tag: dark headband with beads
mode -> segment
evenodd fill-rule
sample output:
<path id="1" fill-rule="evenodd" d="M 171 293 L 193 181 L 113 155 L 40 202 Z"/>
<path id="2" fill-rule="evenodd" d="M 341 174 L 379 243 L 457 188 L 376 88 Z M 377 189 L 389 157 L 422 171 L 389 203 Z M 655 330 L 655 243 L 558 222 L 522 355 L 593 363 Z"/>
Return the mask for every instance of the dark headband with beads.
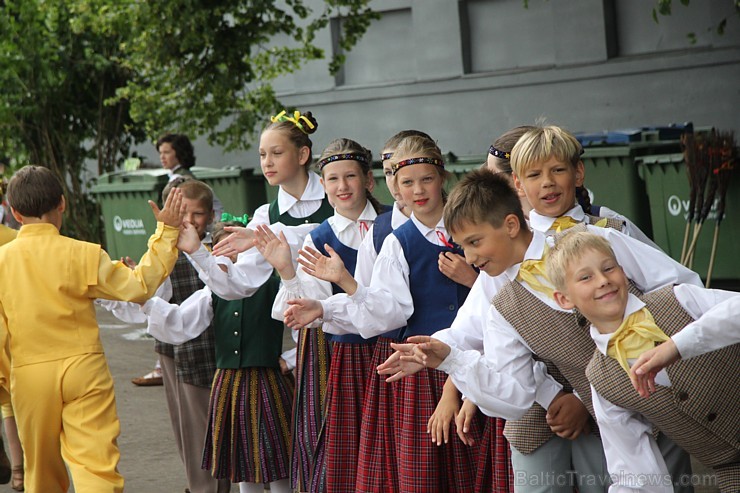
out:
<path id="1" fill-rule="evenodd" d="M 368 158 L 366 154 L 352 153 L 343 153 L 345 154 L 340 154 L 329 156 L 320 160 L 318 164 L 319 171 L 328 164 L 336 161 L 347 160 L 360 162 L 366 164 L 368 163 Z"/>
<path id="2" fill-rule="evenodd" d="M 381 161 L 385 161 L 389 159 L 393 156 L 393 153 L 382 153 L 381 156 Z"/>
<path id="3" fill-rule="evenodd" d="M 412 158 L 401 161 L 393 165 L 393 174 L 395 175 L 399 169 L 405 166 L 424 163 L 434 165 L 444 169 L 444 162 L 440 159 L 425 157 L 415 157 L 417 158 Z"/>
<path id="4" fill-rule="evenodd" d="M 491 145 L 489 148 L 489 154 L 495 157 L 502 159 L 509 160 L 511 156 L 511 153 L 500 150 Z"/>

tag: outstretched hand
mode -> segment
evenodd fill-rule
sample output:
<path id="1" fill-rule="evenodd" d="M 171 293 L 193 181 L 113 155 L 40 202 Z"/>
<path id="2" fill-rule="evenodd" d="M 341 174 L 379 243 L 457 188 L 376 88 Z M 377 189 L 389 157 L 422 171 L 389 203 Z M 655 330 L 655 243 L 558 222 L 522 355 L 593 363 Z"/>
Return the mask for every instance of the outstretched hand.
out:
<path id="1" fill-rule="evenodd" d="M 279 236 L 276 236 L 272 230 L 265 225 L 259 225 L 255 231 L 255 246 L 263 256 L 278 272 L 283 279 L 292 279 L 295 275 L 295 270 L 293 266 L 291 250 L 289 245 L 283 232 L 281 231 Z"/>
<path id="2" fill-rule="evenodd" d="M 312 276 L 325 281 L 339 284 L 344 276 L 350 275 L 340 257 L 328 244 L 324 246 L 329 256 L 323 255 L 318 251 L 308 246 L 299 250 L 299 255 L 298 262 L 304 271 Z"/>
<path id="3" fill-rule="evenodd" d="M 301 298 L 293 299 L 287 301 L 289 308 L 284 311 L 284 323 L 289 327 L 295 330 L 299 329 L 308 325 L 317 319 L 323 317 L 323 309 L 321 303 L 316 300 Z"/>
<path id="4" fill-rule="evenodd" d="M 642 397 L 646 398 L 656 391 L 655 382 L 655 377 L 664 368 L 677 361 L 681 358 L 680 354 L 673 340 L 669 339 L 656 347 L 641 354 L 630 370 L 630 378 L 634 387 Z"/>
<path id="5" fill-rule="evenodd" d="M 157 222 L 161 222 L 168 226 L 176 228 L 180 228 L 185 212 L 185 207 L 182 198 L 182 190 L 177 188 L 173 188 L 168 195 L 163 208 L 160 210 L 156 203 L 150 200 L 148 202 L 153 212 L 153 214 Z"/>
<path id="6" fill-rule="evenodd" d="M 404 377 L 412 375 L 424 369 L 424 365 L 413 361 L 406 361 L 402 360 L 402 355 L 413 356 L 413 349 L 416 344 L 401 344 L 391 343 L 391 346 L 395 351 L 388 359 L 377 367 L 377 370 L 380 375 L 390 375 L 385 381 L 389 383 L 397 381 Z"/>
<path id="7" fill-rule="evenodd" d="M 407 361 L 411 361 L 420 363 L 429 368 L 437 368 L 447 357 L 451 350 L 449 345 L 437 339 L 427 336 L 413 336 L 408 338 L 407 342 L 416 344 L 412 355 L 404 355 Z"/>
<path id="8" fill-rule="evenodd" d="M 180 235 L 178 239 L 177 246 L 178 249 L 189 254 L 196 252 L 200 248 L 201 244 L 200 236 L 196 228 L 191 223 L 184 221 L 180 229 Z"/>
<path id="9" fill-rule="evenodd" d="M 254 230 L 244 227 L 232 226 L 228 226 L 223 229 L 231 234 L 219 242 L 213 249 L 213 255 L 220 256 L 232 257 L 250 249 L 254 246 Z"/>
<path id="10" fill-rule="evenodd" d="M 465 261 L 464 257 L 451 252 L 444 252 L 439 254 L 438 265 L 440 272 L 455 282 L 468 287 L 472 287 L 479 275 L 472 266 Z"/>

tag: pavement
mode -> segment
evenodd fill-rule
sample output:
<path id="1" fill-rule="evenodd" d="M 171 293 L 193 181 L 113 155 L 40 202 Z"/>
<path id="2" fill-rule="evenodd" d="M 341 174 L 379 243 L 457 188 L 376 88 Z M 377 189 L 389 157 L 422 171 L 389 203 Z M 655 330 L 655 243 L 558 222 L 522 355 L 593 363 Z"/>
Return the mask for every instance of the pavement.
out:
<path id="1" fill-rule="evenodd" d="M 131 493 L 183 493 L 187 485 L 182 464 L 176 447 L 169 419 L 163 386 L 139 387 L 132 384 L 131 379 L 145 374 L 152 370 L 157 357 L 154 351 L 154 341 L 145 334 L 145 326 L 123 323 L 103 309 L 98 309 L 98 319 L 101 330 L 101 336 L 115 384 L 118 412 L 121 423 L 121 435 L 118 442 L 121 450 L 119 469 L 125 478 L 125 491 Z M 697 486 L 694 493 L 715 493 L 719 490 L 714 487 Z M 700 464 L 694 463 L 694 475 L 705 475 L 709 472 Z M 9 485 L 0 485 L 0 493 L 13 493 Z M 293 344 L 286 330 L 286 344 Z M 238 493 L 238 486 L 232 485 L 231 493 Z M 708 482 L 706 476 L 699 481 Z"/>

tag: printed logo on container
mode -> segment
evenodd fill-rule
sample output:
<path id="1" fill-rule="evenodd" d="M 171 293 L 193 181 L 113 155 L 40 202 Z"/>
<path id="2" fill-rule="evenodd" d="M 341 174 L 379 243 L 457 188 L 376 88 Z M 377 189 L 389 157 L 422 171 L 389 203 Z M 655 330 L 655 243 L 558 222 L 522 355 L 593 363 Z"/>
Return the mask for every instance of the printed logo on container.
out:
<path id="1" fill-rule="evenodd" d="M 671 195 L 667 200 L 667 210 L 670 215 L 675 217 L 681 215 L 685 220 L 688 216 L 690 201 L 687 199 L 683 199 L 676 195 Z M 706 219 L 716 219 L 717 214 L 716 210 L 719 199 L 715 199 L 712 205 L 712 207 Z"/>
<path id="2" fill-rule="evenodd" d="M 139 218 L 122 218 L 116 215 L 113 219 L 113 224 L 115 231 L 124 235 L 146 235 L 145 226 L 144 228 L 143 220 Z"/>

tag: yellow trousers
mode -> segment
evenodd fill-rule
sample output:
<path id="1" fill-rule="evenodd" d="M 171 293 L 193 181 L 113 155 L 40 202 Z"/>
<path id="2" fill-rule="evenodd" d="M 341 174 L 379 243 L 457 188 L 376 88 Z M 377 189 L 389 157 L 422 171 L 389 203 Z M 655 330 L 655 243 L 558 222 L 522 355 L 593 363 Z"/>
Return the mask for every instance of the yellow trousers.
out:
<path id="1" fill-rule="evenodd" d="M 120 431 L 120 424 L 117 416 L 112 378 L 104 354 L 81 355 L 53 361 L 16 367 L 11 370 L 11 393 L 20 439 L 24 450 L 25 470 L 25 492 L 30 493 L 62 493 L 69 489 L 69 480 L 64 463 L 69 467 L 76 493 L 119 493 L 123 491 L 124 481 L 117 468 L 120 457 L 117 441 Z"/>

